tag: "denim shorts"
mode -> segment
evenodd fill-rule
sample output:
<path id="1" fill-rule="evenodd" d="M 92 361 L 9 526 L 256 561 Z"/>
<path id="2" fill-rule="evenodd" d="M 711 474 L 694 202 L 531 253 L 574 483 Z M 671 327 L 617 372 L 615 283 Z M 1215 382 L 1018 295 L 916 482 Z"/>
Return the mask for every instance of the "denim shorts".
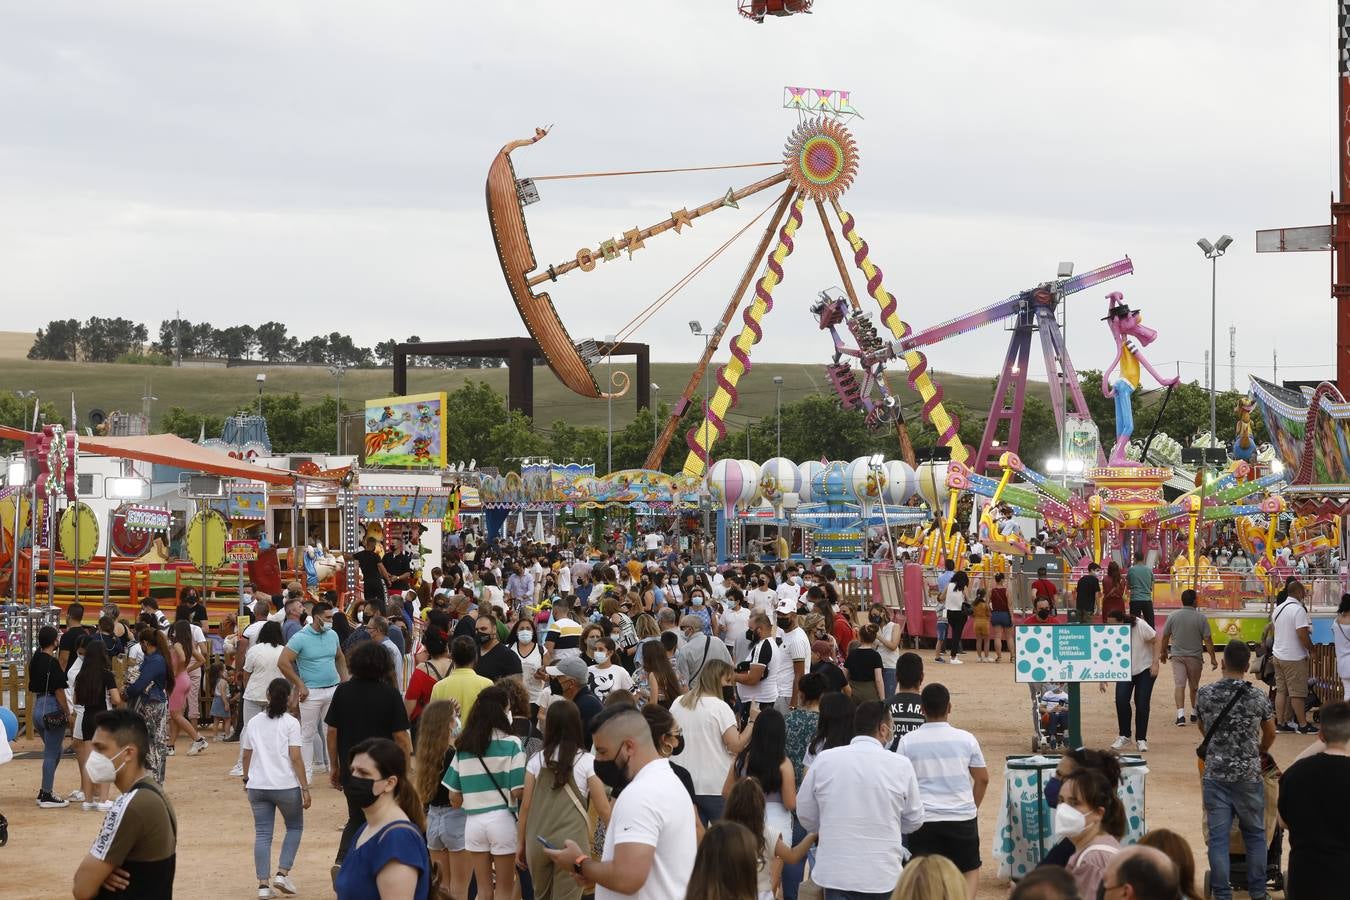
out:
<path id="1" fill-rule="evenodd" d="M 465 847 L 465 827 L 467 816 L 463 810 L 448 806 L 428 806 L 426 836 L 428 848 L 433 851 L 445 850 L 450 851 L 463 851 Z"/>
<path id="2" fill-rule="evenodd" d="M 948 634 L 948 623 L 945 619 L 936 621 L 936 635 L 938 640 L 945 640 Z"/>
<path id="3" fill-rule="evenodd" d="M 1012 627 L 1012 621 L 1010 612 L 1006 611 L 992 611 L 990 619 L 990 624 L 995 627 Z"/>

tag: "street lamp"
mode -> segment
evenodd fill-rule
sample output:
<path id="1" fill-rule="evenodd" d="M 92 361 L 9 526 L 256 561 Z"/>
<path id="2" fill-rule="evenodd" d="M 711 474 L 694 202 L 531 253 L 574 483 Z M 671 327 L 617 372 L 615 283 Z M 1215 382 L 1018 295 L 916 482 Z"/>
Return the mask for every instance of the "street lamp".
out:
<path id="1" fill-rule="evenodd" d="M 774 376 L 772 380 L 776 388 L 776 425 L 777 429 L 776 444 L 776 456 L 781 457 L 781 404 L 782 388 L 784 381 L 783 376 Z"/>
<path id="2" fill-rule="evenodd" d="M 651 403 L 651 410 L 653 421 L 653 445 L 658 440 L 657 425 L 657 411 L 659 408 L 659 399 L 660 385 L 652 381 L 650 386 L 654 396 Z"/>
<path id="3" fill-rule="evenodd" d="M 1217 259 L 1224 254 L 1233 241 L 1231 236 L 1224 234 L 1212 244 L 1205 237 L 1198 240 L 1197 245 L 1212 263 L 1211 296 L 1211 340 L 1209 380 L 1210 388 L 1210 427 L 1211 447 L 1217 442 L 1216 425 L 1217 363 L 1216 344 Z"/>
<path id="4" fill-rule="evenodd" d="M 896 562 L 895 555 L 893 551 L 892 538 L 889 528 L 889 524 L 884 493 L 881 489 L 884 463 L 884 454 L 876 453 L 869 457 L 868 465 L 877 483 L 883 522 L 885 546 L 893 567 Z M 863 531 L 866 532 L 866 524 Z"/>
<path id="5" fill-rule="evenodd" d="M 258 387 L 258 416 L 261 418 L 263 414 L 262 407 L 263 391 L 267 376 L 265 373 L 259 373 L 254 377 Z"/>
<path id="6" fill-rule="evenodd" d="M 618 342 L 618 336 L 611 334 L 605 336 L 609 383 L 607 392 L 607 473 L 612 472 L 612 442 L 613 420 L 612 408 L 613 390 L 612 354 Z"/>
<path id="7" fill-rule="evenodd" d="M 341 399 L 341 380 L 347 369 L 346 365 L 340 359 L 329 366 L 329 372 L 336 378 L 336 401 L 337 407 L 336 418 L 337 432 L 335 442 L 335 453 L 342 454 L 342 422 Z"/>

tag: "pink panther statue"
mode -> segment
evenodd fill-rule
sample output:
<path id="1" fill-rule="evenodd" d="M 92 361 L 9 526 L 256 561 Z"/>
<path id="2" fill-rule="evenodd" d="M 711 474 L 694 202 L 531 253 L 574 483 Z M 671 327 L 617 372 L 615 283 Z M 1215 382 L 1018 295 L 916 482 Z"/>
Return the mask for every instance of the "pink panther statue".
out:
<path id="1" fill-rule="evenodd" d="M 1144 367 L 1160 386 L 1171 387 L 1179 382 L 1179 377 L 1167 378 L 1160 376 L 1142 353 L 1142 348 L 1151 344 L 1157 338 L 1157 332 L 1143 325 L 1140 310 L 1132 310 L 1124 302 L 1122 292 L 1112 292 L 1106 295 L 1109 304 L 1108 315 L 1102 320 L 1107 322 L 1117 347 L 1115 358 L 1102 376 L 1102 391 L 1104 396 L 1115 400 L 1116 439 L 1109 461 L 1110 466 L 1130 466 L 1139 465 L 1126 458 L 1125 451 L 1133 432 L 1132 394 L 1140 388 L 1140 364 Z M 1112 385 L 1111 375 L 1118 365 L 1120 369 L 1119 376 Z M 1138 350 L 1132 342 L 1137 340 Z"/>

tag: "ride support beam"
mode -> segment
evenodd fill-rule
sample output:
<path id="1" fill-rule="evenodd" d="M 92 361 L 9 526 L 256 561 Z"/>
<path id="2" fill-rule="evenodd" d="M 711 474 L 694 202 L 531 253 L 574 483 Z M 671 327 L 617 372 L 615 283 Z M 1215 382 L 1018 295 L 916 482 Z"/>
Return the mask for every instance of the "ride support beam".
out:
<path id="1" fill-rule="evenodd" d="M 708 366 L 719 345 L 719 341 L 708 341 L 698 363 L 692 372 L 688 382 L 678 401 L 672 408 L 667 422 L 644 463 L 645 469 L 660 470 L 662 461 L 689 402 L 698 390 Z M 732 293 L 720 319 L 720 324 L 716 330 L 724 333 L 730 325 L 750 283 L 759 269 L 760 261 L 764 257 L 793 197 L 794 189 L 790 187 L 784 193 L 741 277 Z M 639 379 L 639 390 L 643 382 Z"/>

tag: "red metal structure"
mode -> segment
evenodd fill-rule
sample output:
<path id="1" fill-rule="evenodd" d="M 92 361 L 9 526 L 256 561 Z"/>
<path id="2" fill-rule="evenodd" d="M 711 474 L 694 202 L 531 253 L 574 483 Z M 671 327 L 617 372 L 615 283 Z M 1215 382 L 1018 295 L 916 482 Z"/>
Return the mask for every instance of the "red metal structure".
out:
<path id="1" fill-rule="evenodd" d="M 1350 396 L 1350 284 L 1344 280 L 1350 275 L 1350 200 L 1347 196 L 1347 187 L 1350 183 L 1350 0 L 1339 0 L 1337 13 L 1338 43 L 1337 77 L 1339 122 L 1338 128 L 1339 203 L 1334 196 L 1331 206 L 1333 229 L 1333 248 L 1334 264 L 1332 280 L 1332 294 L 1336 302 L 1336 384 L 1343 396 Z"/>
<path id="2" fill-rule="evenodd" d="M 764 21 L 765 16 L 788 16 L 800 13 L 810 13 L 814 0 L 739 0 L 738 8 L 741 15 L 760 23 Z"/>

